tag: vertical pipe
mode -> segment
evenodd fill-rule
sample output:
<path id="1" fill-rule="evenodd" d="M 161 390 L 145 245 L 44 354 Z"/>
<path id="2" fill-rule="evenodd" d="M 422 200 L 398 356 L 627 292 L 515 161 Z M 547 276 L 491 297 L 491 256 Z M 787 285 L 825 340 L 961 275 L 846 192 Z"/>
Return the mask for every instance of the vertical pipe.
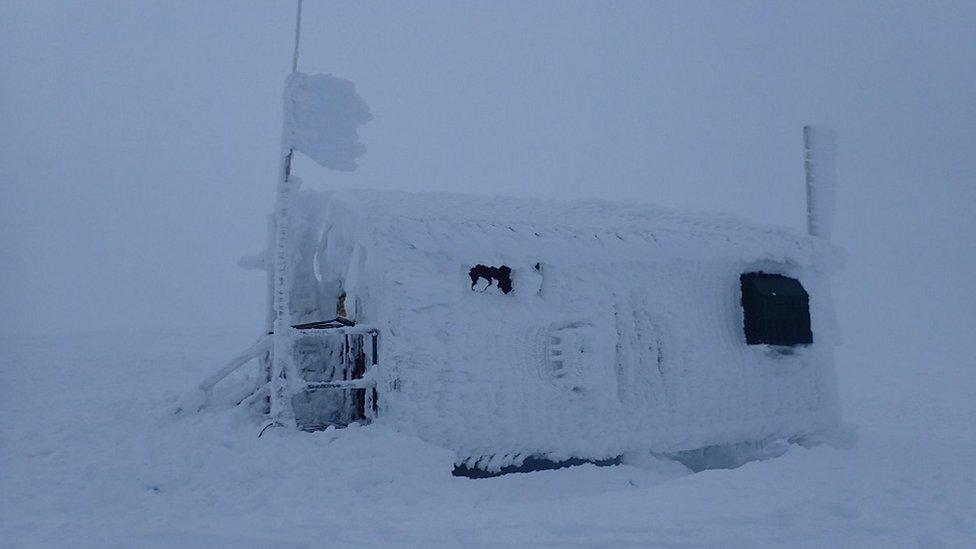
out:
<path id="1" fill-rule="evenodd" d="M 302 4 L 302 0 L 297 0 L 297 7 L 296 20 L 295 35 L 293 55 L 292 66 L 291 72 L 293 73 L 297 72 L 299 53 L 299 44 L 301 24 Z"/>
<path id="2" fill-rule="evenodd" d="M 813 188 L 814 184 L 813 177 L 813 165 L 811 147 L 812 143 L 811 134 L 811 126 L 803 126 L 805 184 L 807 217 L 807 230 L 809 235 L 816 236 L 816 225 L 815 200 Z"/>
<path id="3" fill-rule="evenodd" d="M 826 126 L 803 126 L 805 179 L 806 186 L 807 225 L 808 235 L 830 238 L 832 232 L 835 198 L 835 170 L 836 136 L 834 131 Z"/>

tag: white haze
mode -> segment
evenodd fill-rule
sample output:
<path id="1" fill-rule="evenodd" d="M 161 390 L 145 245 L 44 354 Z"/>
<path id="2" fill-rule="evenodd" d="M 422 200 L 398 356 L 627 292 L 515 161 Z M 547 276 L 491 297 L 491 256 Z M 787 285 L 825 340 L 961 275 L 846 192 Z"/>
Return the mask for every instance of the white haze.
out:
<path id="1" fill-rule="evenodd" d="M 352 79 L 376 116 L 361 132 L 369 150 L 356 173 L 326 172 L 305 161 L 296 166 L 310 187 L 369 187 L 493 194 L 608 198 L 735 213 L 759 222 L 803 228 L 802 124 L 831 124 L 839 133 L 837 241 L 849 251 L 848 268 L 834 281 L 847 343 L 861 345 L 865 355 L 876 345 L 955 349 L 973 339 L 976 169 L 976 4 L 842 2 L 674 2 L 306 2 L 300 68 Z M 258 328 L 264 304 L 264 276 L 237 268 L 236 258 L 264 247 L 265 217 L 272 205 L 280 127 L 280 94 L 290 62 L 294 16 L 292 3 L 214 2 L 10 2 L 0 5 L 0 255 L 3 259 L 0 332 L 12 333 L 226 325 Z"/>

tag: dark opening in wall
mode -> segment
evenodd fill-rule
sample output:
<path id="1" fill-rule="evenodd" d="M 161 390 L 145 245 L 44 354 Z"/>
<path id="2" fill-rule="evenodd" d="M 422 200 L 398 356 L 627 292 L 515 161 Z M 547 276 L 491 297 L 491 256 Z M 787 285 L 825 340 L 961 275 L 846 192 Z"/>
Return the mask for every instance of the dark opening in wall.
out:
<path id="1" fill-rule="evenodd" d="M 485 288 L 489 287 L 494 283 L 505 294 L 509 293 L 512 289 L 511 270 L 508 266 L 495 267 L 478 264 L 470 269 L 469 274 L 471 281 L 471 289 L 473 290 L 480 279 L 484 279 L 489 283 Z"/>
<path id="2" fill-rule="evenodd" d="M 781 275 L 758 272 L 741 274 L 742 305 L 744 312 L 744 328 L 747 344 L 753 345 L 760 344 L 790 346 L 813 343 L 809 310 L 809 296 L 798 280 Z"/>

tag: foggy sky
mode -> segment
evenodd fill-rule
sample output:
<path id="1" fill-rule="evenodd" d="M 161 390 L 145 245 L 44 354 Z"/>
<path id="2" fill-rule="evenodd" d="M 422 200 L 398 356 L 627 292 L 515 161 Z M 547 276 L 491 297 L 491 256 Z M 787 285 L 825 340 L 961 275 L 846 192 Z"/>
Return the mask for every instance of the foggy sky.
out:
<path id="1" fill-rule="evenodd" d="M 976 3 L 918 2 L 318 2 L 305 1 L 300 69 L 352 79 L 376 118 L 360 131 L 369 149 L 355 174 L 330 173 L 304 161 L 295 168 L 311 188 L 368 187 L 492 194 L 607 198 L 733 213 L 761 222 L 804 229 L 802 124 L 833 125 L 839 133 L 837 241 L 848 251 L 847 267 L 834 281 L 848 340 L 864 331 L 911 336 L 927 329 L 926 343 L 952 345 L 972 331 L 976 261 Z M 291 65 L 293 2 L 5 2 L 0 5 L 0 308 L 0 333 L 209 326 L 260 326 L 264 304 L 264 273 L 239 270 L 236 259 L 264 248 L 265 218 L 273 204 L 283 80 Z"/>

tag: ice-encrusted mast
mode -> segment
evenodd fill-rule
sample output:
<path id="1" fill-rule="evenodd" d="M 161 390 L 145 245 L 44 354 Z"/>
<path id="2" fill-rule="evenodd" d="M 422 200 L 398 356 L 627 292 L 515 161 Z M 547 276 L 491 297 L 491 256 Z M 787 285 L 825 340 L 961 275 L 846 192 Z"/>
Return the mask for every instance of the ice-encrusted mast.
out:
<path id="1" fill-rule="evenodd" d="M 273 257 L 273 301 L 274 307 L 273 340 L 270 387 L 272 425 L 295 426 L 295 418 L 290 398 L 301 389 L 293 352 L 295 337 L 289 304 L 291 292 L 292 205 L 302 181 L 290 172 L 295 151 L 302 152 L 324 167 L 342 171 L 353 171 L 357 168 L 356 159 L 365 154 L 365 146 L 359 142 L 358 126 L 372 119 L 367 105 L 358 95 L 352 82 L 327 74 L 310 75 L 298 72 L 302 0 L 298 0 L 292 71 L 286 81 L 283 100 L 283 120 L 279 174 L 275 211 L 275 249 Z"/>
<path id="2" fill-rule="evenodd" d="M 283 98 L 283 122 L 275 207 L 269 234 L 269 254 L 242 259 L 241 266 L 247 268 L 263 268 L 269 272 L 270 315 L 269 333 L 261 337 L 250 347 L 203 381 L 196 389 L 182 396 L 176 411 L 195 411 L 206 405 L 216 384 L 252 359 L 267 359 L 268 380 L 254 389 L 241 403 L 252 403 L 264 397 L 271 397 L 271 425 L 295 426 L 295 418 L 292 406 L 292 396 L 307 387 L 298 374 L 293 355 L 294 342 L 298 332 L 293 326 L 290 301 L 293 291 L 292 257 L 294 248 L 293 208 L 302 181 L 291 173 L 295 151 L 301 152 L 324 167 L 341 171 L 354 171 L 357 167 L 356 160 L 365 153 L 366 147 L 359 141 L 358 126 L 372 119 L 368 106 L 357 93 L 352 82 L 327 74 L 306 74 L 298 71 L 302 0 L 298 0 L 291 72 L 286 80 Z"/>

